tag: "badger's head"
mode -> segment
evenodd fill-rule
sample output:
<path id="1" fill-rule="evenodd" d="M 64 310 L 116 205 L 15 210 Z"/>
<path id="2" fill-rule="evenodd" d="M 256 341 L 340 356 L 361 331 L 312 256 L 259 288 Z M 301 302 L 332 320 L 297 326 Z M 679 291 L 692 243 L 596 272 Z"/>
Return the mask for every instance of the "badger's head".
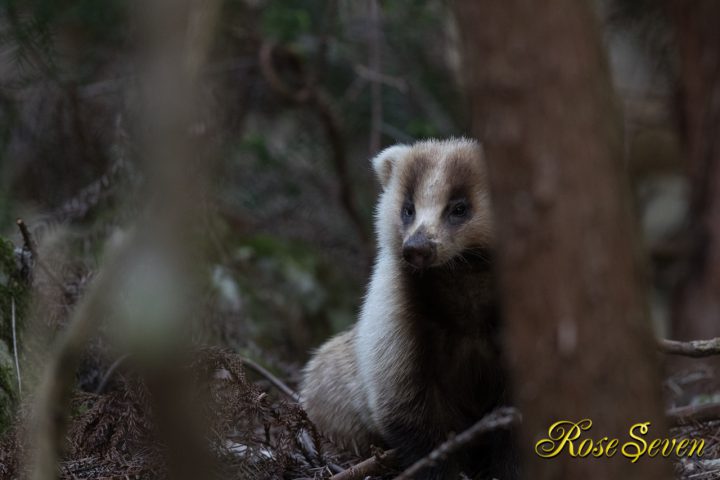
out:
<path id="1" fill-rule="evenodd" d="M 411 269 L 419 270 L 481 258 L 486 258 L 494 237 L 493 233 L 489 194 L 481 147 L 477 142 L 465 139 L 421 141 L 411 146 L 399 145 L 388 148 L 377 155 L 372 162 L 383 189 L 377 212 L 377 222 L 381 250 L 386 254 L 399 256 Z"/>

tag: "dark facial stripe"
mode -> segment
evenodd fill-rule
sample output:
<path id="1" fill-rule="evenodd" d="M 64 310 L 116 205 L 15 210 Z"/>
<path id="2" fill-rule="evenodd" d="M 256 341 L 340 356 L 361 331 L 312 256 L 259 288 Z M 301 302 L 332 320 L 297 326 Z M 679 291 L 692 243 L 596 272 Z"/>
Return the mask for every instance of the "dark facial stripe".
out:
<path id="1" fill-rule="evenodd" d="M 469 201 L 472 197 L 472 187 L 467 184 L 462 183 L 451 186 L 450 193 L 446 201 L 449 202 L 460 200 L 465 200 Z"/>
<path id="2" fill-rule="evenodd" d="M 478 174 L 478 165 L 474 163 L 479 161 L 481 159 L 467 156 L 455 156 L 455 157 L 448 159 L 446 167 L 448 183 L 453 185 L 464 184 L 479 184 L 482 180 Z"/>
<path id="3" fill-rule="evenodd" d="M 422 178 L 430 167 L 430 163 L 429 159 L 423 156 L 416 156 L 407 160 L 407 166 L 401 174 L 401 184 L 402 188 L 405 193 L 405 198 L 414 198 L 414 195 Z"/>

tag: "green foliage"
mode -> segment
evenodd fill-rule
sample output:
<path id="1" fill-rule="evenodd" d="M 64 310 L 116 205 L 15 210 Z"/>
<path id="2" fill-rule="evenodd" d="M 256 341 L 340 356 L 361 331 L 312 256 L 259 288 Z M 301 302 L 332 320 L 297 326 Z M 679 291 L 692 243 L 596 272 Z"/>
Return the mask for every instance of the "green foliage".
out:
<path id="1" fill-rule="evenodd" d="M 411 135 L 418 138 L 424 138 L 433 137 L 437 136 L 439 132 L 435 125 L 430 121 L 426 119 L 411 119 L 408 123 L 406 127 L 406 131 Z"/>
<path id="2" fill-rule="evenodd" d="M 11 425 L 14 412 L 14 406 L 17 396 L 14 363 L 14 359 L 10 352 L 9 347 L 5 342 L 0 341 L 0 435 Z"/>
<path id="3" fill-rule="evenodd" d="M 318 11 L 310 7 L 319 2 L 311 2 L 295 0 L 272 1 L 264 10 L 262 15 L 261 26 L 262 31 L 265 36 L 280 42 L 287 43 L 293 42 L 302 36 L 311 33 L 314 27 L 314 21 L 312 11 Z"/>
<path id="4" fill-rule="evenodd" d="M 14 245 L 10 241 L 0 237 L 0 327 L 0 338 L 7 341 L 12 339 L 12 335 L 10 322 L 11 304 L 14 300 L 17 320 L 20 323 L 25 313 L 29 286 L 18 266 L 14 251 Z"/>
<path id="5" fill-rule="evenodd" d="M 254 155 L 256 159 L 256 165 L 260 168 L 265 169 L 278 167 L 282 165 L 282 160 L 273 155 L 268 148 L 267 141 L 263 136 L 255 134 L 247 134 L 239 145 L 241 153 L 248 153 Z"/>
<path id="6" fill-rule="evenodd" d="M 0 91 L 0 228 L 10 225 L 12 218 L 13 199 L 10 193 L 11 186 L 10 177 L 10 173 L 11 163 L 5 161 L 6 149 L 12 137 L 13 130 L 17 125 L 19 121 L 19 114 L 15 102 L 11 98 Z"/>
<path id="7" fill-rule="evenodd" d="M 371 79 L 360 72 L 369 70 L 368 3 L 315 0 L 283 0 L 260 2 L 225 0 L 208 69 L 207 111 L 218 120 L 213 137 L 222 156 L 214 196 L 232 226 L 238 224 L 245 241 L 233 244 L 244 271 L 223 264 L 248 300 L 250 315 L 258 328 L 279 342 L 291 342 L 283 331 L 282 322 L 297 321 L 311 343 L 345 326 L 353 319 L 366 273 L 357 265 L 365 265 L 371 245 L 362 245 L 338 198 L 336 167 L 331 158 L 335 151 L 316 109 L 310 104 L 291 104 L 270 88 L 257 65 L 259 44 L 270 39 L 298 53 L 302 69 L 278 57 L 278 71 L 289 85 L 301 85 L 300 71 L 310 72 L 320 93 L 337 115 L 340 142 L 357 207 L 369 225 L 377 188 L 367 161 L 371 122 Z M 0 95 L 0 225 L 9 225 L 17 207 L 53 212 L 68 202 L 74 206 L 77 193 L 104 173 L 117 148 L 133 163 L 139 150 L 142 124 L 131 112 L 138 110 L 135 56 L 127 52 L 138 32 L 129 25 L 130 5 L 122 0 L 0 0 L 0 9 L 10 21 L 0 44 L 15 54 L 23 77 Z M 449 78 L 445 26 L 449 13 L 444 2 L 381 1 L 381 63 L 378 73 L 391 80 L 382 84 L 382 144 L 464 133 L 459 114 L 458 88 Z M 68 254 L 90 264 L 111 230 L 135 213 L 122 217 L 126 207 L 121 198 L 131 189 L 113 179 L 93 203 L 79 202 L 87 213 L 64 220 L 82 239 L 82 247 Z M 23 161 L 13 161 L 6 147 L 19 138 L 23 154 Z M 44 109 L 26 100 L 27 86 L 32 87 Z M 304 351 L 303 339 L 292 347 Z"/>
<path id="8" fill-rule="evenodd" d="M 119 42 L 126 33 L 127 21 L 126 3 L 119 0 L 69 0 L 65 1 L 47 0 L 0 0 L 0 10 L 4 12 L 10 27 L 0 39 L 0 45 L 11 47 L 17 64 L 26 74 L 25 81 L 34 80 L 37 75 L 57 78 L 61 72 L 65 77 L 81 78 L 87 75 L 99 62 L 108 59 L 101 56 L 108 47 Z M 70 52 L 59 50 L 59 46 L 82 51 L 80 64 L 63 65 L 64 56 Z"/>

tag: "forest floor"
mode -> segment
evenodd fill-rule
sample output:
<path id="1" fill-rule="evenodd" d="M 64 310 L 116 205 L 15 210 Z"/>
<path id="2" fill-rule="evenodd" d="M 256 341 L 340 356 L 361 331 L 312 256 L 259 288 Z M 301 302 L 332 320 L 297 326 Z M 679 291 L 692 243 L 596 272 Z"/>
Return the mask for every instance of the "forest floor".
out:
<path id="1" fill-rule="evenodd" d="M 322 437 L 297 402 L 297 385 L 301 374 L 299 363 L 287 363 L 272 357 L 273 351 L 256 346 L 240 354 L 238 348 L 198 347 L 185 353 L 171 366 L 152 371 L 131 356 L 111 353 L 110 343 L 100 334 L 86 349 L 76 375 L 77 383 L 71 403 L 65 449 L 58 476 L 64 479 L 178 478 L 172 471 L 171 450 L 180 451 L 185 461 L 196 460 L 204 470 L 203 478 L 292 479 L 327 479 L 340 480 L 392 478 L 400 473 L 392 464 L 392 458 L 379 450 L 369 459 L 342 449 Z M 663 385 L 672 437 L 705 439 L 703 456 L 678 459 L 674 462 L 676 478 L 684 480 L 720 480 L 720 379 L 717 374 L 719 364 L 668 356 L 667 370 L 675 372 L 666 376 Z M 12 427 L 0 437 L 0 479 L 29 478 L 28 466 L 36 451 L 38 432 L 33 430 L 33 397 L 26 394 Z M 83 280 L 63 285 L 62 303 L 53 303 L 47 322 L 55 333 L 67 325 L 69 311 L 90 277 L 82 276 Z M 237 317 L 217 318 L 222 325 L 237 323 Z M 354 466 L 373 464 L 373 468 L 361 475 Z M 40 290 L 48 287 L 41 281 L 37 281 Z M 42 298 L 52 298 L 46 291 Z"/>
<path id="2" fill-rule="evenodd" d="M 253 362 L 246 363 L 241 355 L 217 348 L 203 348 L 194 352 L 181 370 L 192 395 L 191 411 L 203 422 L 194 422 L 187 418 L 179 421 L 203 425 L 195 432 L 207 438 L 206 468 L 216 471 L 218 478 L 249 478 L 328 479 L 365 460 L 338 448 L 320 437 L 292 396 L 273 374 L 265 372 Z M 66 457 L 59 466 L 61 479 L 164 478 L 168 473 L 162 432 L 152 411 L 159 406 L 152 401 L 151 388 L 134 370 L 130 360 L 121 359 L 106 375 L 94 393 L 77 391 L 73 399 Z M 720 420 L 688 421 L 671 429 L 672 438 L 705 438 L 705 451 L 702 457 L 684 458 L 675 463 L 676 478 L 686 480 L 710 480 L 720 478 Z M 27 412 L 20 413 L 17 424 L 0 439 L 0 478 L 24 478 L 23 460 L 31 453 L 27 440 Z M 674 374 L 666 379 L 665 386 L 674 401 L 691 396 L 695 403 L 717 401 L 719 381 L 707 371 L 701 369 Z M 399 473 L 386 464 L 380 476 L 359 478 L 391 478 Z M 193 442 L 187 441 L 187 448 L 192 448 Z"/>

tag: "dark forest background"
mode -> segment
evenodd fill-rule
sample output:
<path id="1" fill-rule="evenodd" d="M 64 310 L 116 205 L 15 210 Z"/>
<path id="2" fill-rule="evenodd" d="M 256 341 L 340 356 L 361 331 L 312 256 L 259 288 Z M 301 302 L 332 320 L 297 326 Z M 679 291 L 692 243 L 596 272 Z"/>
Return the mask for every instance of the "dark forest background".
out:
<path id="1" fill-rule="evenodd" d="M 232 393 L 212 391 L 210 397 L 238 406 L 233 412 L 218 411 L 216 432 L 253 435 L 273 431 L 275 458 L 239 456 L 236 450 L 255 443 L 237 438 L 223 442 L 224 468 L 247 477 L 326 478 L 333 472 L 326 457 L 307 455 L 293 441 L 307 421 L 260 374 L 246 378 L 238 357 L 257 363 L 294 388 L 312 349 L 355 321 L 374 256 L 373 211 L 378 189 L 368 160 L 383 147 L 433 137 L 472 136 L 478 131 L 477 107 L 465 59 L 478 53 L 474 69 L 482 69 L 484 52 L 467 43 L 448 1 L 225 0 L 216 4 L 209 22 L 202 2 L 159 3 L 157 12 L 120 0 L 0 0 L 0 235 L 0 432 L 5 432 L 0 478 L 14 478 L 23 471 L 22 458 L 32 450 L 22 442 L 31 402 L 43 394 L 42 380 L 73 318 L 93 317 L 76 357 L 58 369 L 71 376 L 69 446 L 64 449 L 62 477 L 97 478 L 128 473 L 153 476 L 155 456 L 138 448 L 156 427 L 147 425 L 145 400 L 163 410 L 163 392 L 185 389 L 181 382 L 157 386 L 168 364 L 149 352 L 175 350 L 175 345 L 215 345 L 192 357 L 193 368 L 218 368 L 239 380 Z M 717 36 L 703 21 L 720 20 L 719 9 L 696 2 L 605 0 L 590 3 L 614 93 L 623 181 L 631 187 L 628 208 L 637 220 L 638 250 L 651 321 L 657 337 L 693 340 L 720 336 L 720 323 L 712 306 L 692 312 L 683 306 L 699 269 L 715 258 L 706 251 L 714 241 L 697 220 L 715 189 L 700 186 L 715 170 L 692 163 L 697 135 L 717 143 L 717 119 L 699 127 L 693 120 L 718 113 L 716 89 L 717 69 L 690 71 L 691 51 L 719 66 Z M 692 360 L 664 366 L 665 408 L 719 403 L 720 395 L 712 363 Z M 174 51 L 201 58 L 189 68 L 188 83 L 175 73 L 186 71 Z M 273 403 L 260 405 L 250 396 L 269 389 Z M 183 38 L 197 25 L 200 48 Z M 144 383 L 135 378 L 133 358 L 141 360 Z M 341 456 L 332 460 L 343 467 L 360 460 Z M 700 465 L 679 475 L 720 468 Z M 192 437 L 191 421 L 176 437 Z M 168 60 L 165 74 L 152 73 Z M 692 107 L 711 110 L 694 117 Z"/>
<path id="2" fill-rule="evenodd" d="M 381 147 L 431 137 L 471 135 L 470 113 L 462 87 L 458 31 L 444 2 L 383 2 L 374 17 L 366 2 L 257 2 L 225 1 L 204 75 L 203 103 L 215 116 L 210 135 L 217 148 L 218 164 L 207 212 L 196 224 L 217 239 L 206 274 L 208 287 L 239 331 L 235 340 L 243 344 L 249 336 L 287 358 L 302 361 L 312 345 L 353 321 L 373 255 L 372 215 L 377 189 L 368 160 Z M 6 2 L 3 34 L 2 199 L 0 217 L 2 229 L 18 243 L 17 217 L 24 218 L 39 240 L 60 242 L 77 254 L 66 259 L 80 276 L 98 269 L 99 258 L 109 239 L 122 235 L 143 205 L 133 202 L 144 181 L 138 171 L 138 51 L 144 48 L 123 2 Z M 676 106 L 675 53 L 671 48 L 669 25 L 653 2 L 616 2 L 604 6 L 604 38 L 622 110 L 625 135 L 624 161 L 633 186 L 647 244 L 662 256 L 682 227 L 687 209 L 687 186 L 674 110 Z M 264 77 L 259 50 L 273 45 L 273 69 L 292 93 L 311 87 L 323 100 L 294 102 Z M 657 326 L 667 329 L 666 280 L 653 295 Z"/>

